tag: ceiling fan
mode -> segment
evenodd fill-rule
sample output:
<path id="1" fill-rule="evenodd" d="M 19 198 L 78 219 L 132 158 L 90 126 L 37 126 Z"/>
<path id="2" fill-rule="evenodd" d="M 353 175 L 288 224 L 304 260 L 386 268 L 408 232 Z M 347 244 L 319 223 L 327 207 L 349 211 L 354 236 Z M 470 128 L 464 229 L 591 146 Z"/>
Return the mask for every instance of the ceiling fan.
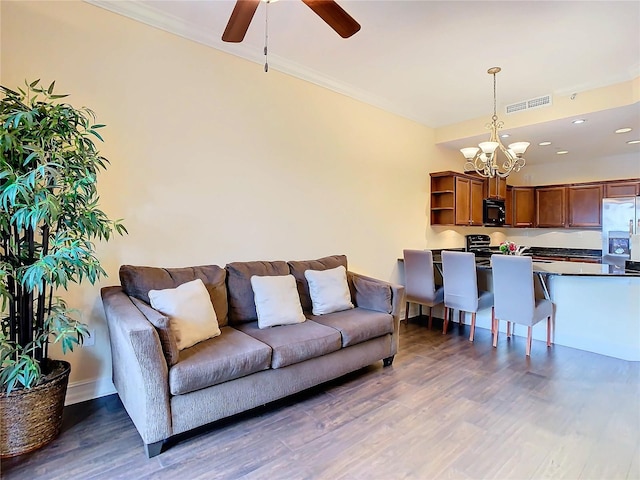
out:
<path id="1" fill-rule="evenodd" d="M 301 0 L 308 6 L 343 38 L 348 38 L 360 30 L 361 26 L 341 7 L 334 0 Z M 226 42 L 241 42 L 244 38 L 253 17 L 261 0 L 237 0 L 225 30 L 222 36 L 222 40 Z"/>

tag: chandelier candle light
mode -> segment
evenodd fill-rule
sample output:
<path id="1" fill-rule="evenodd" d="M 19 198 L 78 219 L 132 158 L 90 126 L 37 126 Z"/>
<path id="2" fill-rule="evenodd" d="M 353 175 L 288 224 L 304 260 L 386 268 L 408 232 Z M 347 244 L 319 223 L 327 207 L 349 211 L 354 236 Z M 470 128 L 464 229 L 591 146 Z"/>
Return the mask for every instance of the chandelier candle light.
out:
<path id="1" fill-rule="evenodd" d="M 496 112 L 496 74 L 501 71 L 501 67 L 492 67 L 486 73 L 493 75 L 494 111 L 491 122 L 486 127 L 490 130 L 491 134 L 489 141 L 480 143 L 479 147 L 472 147 L 462 148 L 461 151 L 467 161 L 465 164 L 465 171 L 475 170 L 480 176 L 491 178 L 498 176 L 499 177 L 505 178 L 513 171 L 518 172 L 525 164 L 525 160 L 523 156 L 530 142 L 518 142 L 510 144 L 506 149 L 500 141 L 497 132 L 504 126 L 503 122 L 498 120 Z M 496 158 L 498 149 L 505 155 L 506 159 L 499 167 Z"/>

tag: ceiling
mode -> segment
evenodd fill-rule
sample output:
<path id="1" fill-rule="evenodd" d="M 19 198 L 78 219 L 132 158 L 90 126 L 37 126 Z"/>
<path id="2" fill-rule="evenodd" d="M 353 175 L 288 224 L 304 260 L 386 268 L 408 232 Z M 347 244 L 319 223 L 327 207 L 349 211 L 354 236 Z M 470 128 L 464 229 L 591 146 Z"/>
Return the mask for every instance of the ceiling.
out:
<path id="1" fill-rule="evenodd" d="M 86 0 L 91 3 L 134 19 L 255 62 L 257 69 L 262 69 L 265 38 L 265 15 L 268 8 L 269 69 L 282 71 L 435 128 L 485 116 L 490 120 L 493 107 L 492 78 L 486 72 L 489 67 L 500 66 L 503 71 L 497 75 L 498 115 L 508 129 L 508 117 L 503 114 L 506 105 L 549 94 L 555 98 L 631 80 L 640 75 L 640 1 L 462 1 L 338 0 L 339 4 L 362 25 L 361 30 L 349 39 L 342 39 L 300 0 L 285 0 L 260 4 L 243 42 L 238 44 L 224 43 L 220 38 L 235 4 L 234 0 L 196 1 L 120 0 Z M 526 155 L 528 163 L 552 162 L 555 156 L 536 144 L 544 140 L 552 141 L 552 150 L 600 152 L 609 156 L 640 151 L 640 145 L 626 145 L 626 140 L 640 139 L 640 104 L 590 114 L 579 128 L 564 120 L 518 129 L 517 136 L 533 143 Z M 633 127 L 633 132 L 614 136 L 611 131 L 621 127 Z M 460 148 L 460 142 L 447 142 L 446 148 Z"/>

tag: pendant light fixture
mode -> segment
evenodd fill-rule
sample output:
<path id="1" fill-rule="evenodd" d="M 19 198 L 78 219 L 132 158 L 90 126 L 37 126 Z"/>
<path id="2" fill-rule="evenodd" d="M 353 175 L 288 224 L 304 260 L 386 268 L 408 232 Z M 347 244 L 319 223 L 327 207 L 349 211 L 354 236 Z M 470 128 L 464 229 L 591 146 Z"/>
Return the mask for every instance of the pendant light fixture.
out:
<path id="1" fill-rule="evenodd" d="M 501 143 L 497 131 L 503 127 L 503 122 L 498 120 L 496 112 L 496 74 L 501 71 L 501 67 L 492 67 L 486 72 L 493 76 L 494 111 L 491 123 L 487 124 L 486 128 L 490 130 L 490 137 L 489 141 L 479 143 L 478 147 L 469 147 L 460 149 L 466 160 L 465 167 L 465 171 L 471 171 L 475 170 L 481 176 L 490 178 L 497 177 L 506 178 L 510 173 L 519 171 L 526 163 L 523 156 L 530 143 L 528 142 L 519 142 L 513 143 L 506 147 Z M 498 149 L 506 158 L 500 164 L 497 158 Z"/>

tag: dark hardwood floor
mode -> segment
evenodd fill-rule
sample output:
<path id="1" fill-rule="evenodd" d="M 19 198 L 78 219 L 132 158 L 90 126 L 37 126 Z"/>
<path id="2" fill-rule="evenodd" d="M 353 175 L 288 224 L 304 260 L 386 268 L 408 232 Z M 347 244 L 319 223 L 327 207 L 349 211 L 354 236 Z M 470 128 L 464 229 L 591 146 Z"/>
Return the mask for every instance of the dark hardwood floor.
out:
<path id="1" fill-rule="evenodd" d="M 381 362 L 298 396 L 178 438 L 158 457 L 147 459 L 138 433 L 115 395 L 67 407 L 61 437 L 35 453 L 1 461 L 2 479 L 236 479 L 411 479 L 476 478 L 522 479 L 535 478 L 594 479 L 640 478 L 640 363 L 624 361 L 558 346 L 549 349 L 541 342 L 534 341 L 531 358 L 525 358 L 525 338 L 507 341 L 503 335 L 496 350 L 491 347 L 490 332 L 478 328 L 475 343 L 468 343 L 468 326 L 460 330 L 457 325 L 445 337 L 437 330 L 429 331 L 421 321 L 401 326 L 401 346 L 392 368 L 383 368 Z"/>

